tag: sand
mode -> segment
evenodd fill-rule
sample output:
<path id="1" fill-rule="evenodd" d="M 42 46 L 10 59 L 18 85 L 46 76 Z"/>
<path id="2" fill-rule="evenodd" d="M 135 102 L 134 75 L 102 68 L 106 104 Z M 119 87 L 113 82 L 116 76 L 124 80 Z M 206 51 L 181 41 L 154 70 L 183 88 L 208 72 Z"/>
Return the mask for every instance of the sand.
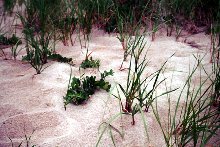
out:
<path id="1" fill-rule="evenodd" d="M 81 49 L 78 39 L 73 46 L 65 46 L 61 43 L 57 44 L 56 49 L 57 53 L 74 59 L 75 66 L 71 66 L 65 63 L 59 63 L 54 61 L 50 61 L 45 65 L 45 69 L 41 74 L 37 75 L 34 69 L 27 63 L 20 61 L 25 52 L 24 50 L 20 52 L 16 61 L 11 59 L 10 53 L 10 49 L 3 49 L 7 55 L 8 60 L 4 60 L 4 56 L 0 57 L 0 139 L 0 147 L 7 147 L 12 145 L 11 140 L 15 146 L 23 142 L 22 146 L 26 145 L 25 135 L 31 137 L 29 144 L 44 147 L 49 147 L 60 146 L 58 147 L 71 146 L 76 147 L 95 146 L 105 123 L 112 117 L 117 115 L 120 111 L 119 101 L 110 94 L 116 94 L 116 85 L 119 83 L 125 86 L 127 75 L 127 70 L 121 71 L 119 69 L 123 56 L 122 46 L 114 34 L 109 35 L 97 29 L 93 29 L 89 45 L 89 51 L 92 51 L 92 57 L 101 61 L 100 71 L 113 69 L 114 73 L 113 77 L 106 78 L 113 85 L 110 93 L 100 90 L 95 93 L 85 104 L 77 106 L 69 104 L 65 112 L 63 101 L 63 97 L 66 93 L 71 69 L 72 67 L 72 75 L 78 77 L 84 73 L 87 75 L 95 75 L 99 77 L 99 71 L 96 69 L 79 70 L 80 63 L 85 59 L 86 48 Z M 211 68 L 209 51 L 210 45 L 210 37 L 202 33 L 191 35 L 184 32 L 182 37 L 177 41 L 172 37 L 166 37 L 164 30 L 157 33 L 156 41 L 150 42 L 150 36 L 146 36 L 147 44 L 144 50 L 148 51 L 147 58 L 150 62 L 144 74 L 147 75 L 159 69 L 164 62 L 173 54 L 175 54 L 168 61 L 164 75 L 167 79 L 167 84 L 172 86 L 172 88 L 177 88 L 183 86 L 189 72 L 189 68 L 197 63 L 193 55 L 202 57 L 206 55 L 202 63 L 207 70 L 211 73 Z M 131 126 L 131 116 L 124 115 L 110 124 L 124 133 L 123 139 L 116 131 L 112 131 L 115 139 L 116 146 L 127 147 L 166 146 L 160 129 L 155 119 L 151 108 L 148 113 L 144 113 L 150 138 L 148 139 L 144 128 L 143 121 L 139 113 L 135 116 L 136 124 Z M 162 115 L 166 114 L 168 104 L 166 97 L 160 97 L 158 101 L 159 110 Z M 114 146 L 109 135 L 109 129 L 104 134 L 99 145 L 102 146 Z M 180 90 L 171 94 L 173 107 L 174 107 Z M 196 73 L 194 80 L 195 85 L 199 83 L 199 73 Z M 166 89 L 162 85 L 158 90 L 158 94 Z M 194 47 L 190 46 L 192 42 L 198 46 Z M 128 68 L 128 60 L 123 66 Z M 202 78 L 207 75 L 202 71 Z"/>

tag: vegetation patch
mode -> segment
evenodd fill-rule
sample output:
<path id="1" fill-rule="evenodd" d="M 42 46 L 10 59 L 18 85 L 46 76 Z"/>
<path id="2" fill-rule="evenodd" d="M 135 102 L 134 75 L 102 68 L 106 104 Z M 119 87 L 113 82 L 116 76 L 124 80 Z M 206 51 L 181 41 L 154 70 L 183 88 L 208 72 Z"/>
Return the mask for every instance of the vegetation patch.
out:
<path id="1" fill-rule="evenodd" d="M 18 45 L 22 44 L 22 42 L 19 38 L 15 36 L 15 34 L 12 35 L 12 37 L 8 38 L 1 34 L 0 37 L 0 45 L 11 45 L 12 46 L 17 44 Z"/>
<path id="2" fill-rule="evenodd" d="M 101 78 L 100 80 L 96 80 L 96 76 L 87 76 L 84 78 L 79 78 L 73 77 L 70 84 L 69 84 L 66 96 L 64 98 L 65 102 L 64 103 L 65 110 L 67 104 L 72 103 L 76 105 L 82 104 L 84 102 L 89 99 L 90 96 L 94 94 L 97 89 L 102 89 L 107 91 L 108 92 L 110 90 L 111 86 L 112 85 L 105 81 L 105 78 L 110 75 L 113 76 L 113 70 L 109 70 L 111 71 L 104 71 L 104 73 L 101 73 Z"/>
<path id="3" fill-rule="evenodd" d="M 53 60 L 55 60 L 59 62 L 68 63 L 72 61 L 72 58 L 63 57 L 62 55 L 54 53 L 55 54 L 52 54 L 48 55 L 48 59 Z"/>
<path id="4" fill-rule="evenodd" d="M 53 60 L 64 63 L 68 63 L 72 61 L 72 58 L 63 57 L 62 55 L 55 53 L 49 53 L 47 57 L 47 59 L 52 60 Z M 25 61 L 30 61 L 32 56 L 32 54 L 27 55 L 23 56 L 22 60 Z"/>
<path id="5" fill-rule="evenodd" d="M 86 58 L 81 64 L 80 67 L 84 69 L 89 68 L 99 68 L 100 66 L 100 60 L 96 59 L 95 61 L 91 56 L 90 58 Z"/>

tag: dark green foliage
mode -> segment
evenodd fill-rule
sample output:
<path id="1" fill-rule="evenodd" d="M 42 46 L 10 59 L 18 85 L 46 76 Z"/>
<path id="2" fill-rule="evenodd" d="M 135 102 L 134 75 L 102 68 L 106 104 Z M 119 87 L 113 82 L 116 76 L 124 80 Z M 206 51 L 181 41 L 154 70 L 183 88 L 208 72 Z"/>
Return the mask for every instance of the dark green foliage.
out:
<path id="1" fill-rule="evenodd" d="M 79 79 L 75 77 L 73 77 L 72 80 L 71 84 L 68 89 L 67 92 L 66 96 L 64 97 L 65 101 L 65 108 L 66 106 L 66 105 L 72 102 L 72 103 L 77 105 L 82 103 L 88 99 L 89 97 L 89 96 L 84 90 L 81 85 L 81 83 L 80 79 Z"/>
<path id="2" fill-rule="evenodd" d="M 153 96 L 156 91 L 159 85 L 165 81 L 165 79 L 164 79 L 160 81 L 159 78 L 163 71 L 166 63 L 167 61 L 163 64 L 159 70 L 153 73 L 149 76 L 143 76 L 146 66 L 147 68 L 148 62 L 146 58 L 146 54 L 143 53 L 145 47 L 146 43 L 144 39 L 144 36 L 136 36 L 134 42 L 134 43 L 131 48 L 131 53 L 130 57 L 131 57 L 129 66 L 128 71 L 126 86 L 124 88 L 120 83 L 119 86 L 119 90 L 120 89 L 122 93 L 121 92 L 120 94 L 118 89 L 118 95 L 113 95 L 117 98 L 118 98 L 121 104 L 121 109 L 124 113 L 129 114 L 132 116 L 132 123 L 134 126 L 135 122 L 134 116 L 144 108 L 147 113 L 150 106 L 157 97 Z M 126 98 L 125 104 L 123 106 L 122 100 L 122 96 Z M 175 90 L 175 89 L 168 92 L 163 92 L 160 96 L 164 95 Z M 150 82 L 153 82 L 153 86 L 151 88 L 149 85 Z M 144 55 L 143 59 L 140 58 L 142 54 L 145 54 Z M 132 65 L 132 61 L 134 61 L 134 66 Z M 134 102 L 137 101 L 137 103 Z"/>
<path id="3" fill-rule="evenodd" d="M 0 35 L 0 44 L 3 45 L 9 45 L 8 38 L 3 35 Z"/>
<path id="4" fill-rule="evenodd" d="M 86 58 L 81 64 L 80 67 L 84 69 L 89 68 L 99 68 L 100 64 L 100 60 L 93 60 L 91 56 L 90 58 Z"/>
<path id="5" fill-rule="evenodd" d="M 53 53 L 48 53 L 47 59 L 49 60 L 53 60 L 64 63 L 68 63 L 72 61 L 72 58 L 63 57 L 62 55 L 54 53 L 52 54 Z M 23 56 L 22 59 L 24 61 L 30 61 L 33 56 L 33 52 L 30 52 L 30 54 Z"/>
<path id="6" fill-rule="evenodd" d="M 33 52 L 30 52 L 30 53 L 24 56 L 22 56 L 22 61 L 31 61 L 31 59 L 33 56 Z"/>
<path id="7" fill-rule="evenodd" d="M 109 91 L 111 87 L 111 86 L 108 81 L 107 83 L 105 80 L 106 77 L 111 75 L 112 76 L 113 76 L 113 72 L 114 73 L 112 69 L 108 72 L 106 71 L 103 72 L 105 73 L 101 73 L 101 80 L 100 78 L 99 82 L 95 83 L 97 84 L 95 85 L 101 89 L 103 89 L 107 91 L 108 93 Z"/>
<path id="8" fill-rule="evenodd" d="M 67 104 L 72 103 L 76 105 L 82 104 L 84 102 L 89 99 L 90 95 L 93 95 L 97 89 L 102 89 L 107 91 L 108 92 L 110 90 L 111 86 L 108 81 L 107 83 L 105 80 L 105 79 L 107 76 L 112 75 L 113 77 L 113 72 L 112 70 L 108 71 L 110 72 L 104 71 L 104 73 L 101 73 L 101 78 L 100 80 L 96 80 L 96 76 L 86 76 L 85 78 L 81 79 L 74 77 L 73 77 L 71 82 L 69 85 L 66 96 L 64 98 L 65 102 L 64 103 L 65 109 Z"/>
<path id="9" fill-rule="evenodd" d="M 13 9 L 16 3 L 16 0 L 3 0 L 3 3 L 4 13 L 9 13 L 10 15 L 13 11 Z"/>
<path id="10" fill-rule="evenodd" d="M 76 14 L 77 12 L 78 19 L 79 29 L 83 34 L 84 35 L 84 39 L 87 39 L 88 41 L 88 36 L 91 32 L 93 22 L 95 13 L 96 6 L 96 2 L 95 1 L 87 0 L 80 0 L 78 1 L 77 2 L 77 6 L 78 8 Z"/>
<path id="11" fill-rule="evenodd" d="M 207 0 L 164 0 L 164 1 L 162 6 L 165 10 L 167 14 L 171 14 L 176 17 L 174 18 L 178 21 L 182 21 L 177 19 L 179 19 L 179 16 L 182 16 L 189 21 L 193 22 L 196 26 L 206 26 L 210 27 L 210 24 L 212 24 L 219 20 L 219 16 L 220 2 L 219 0 L 211 0 L 213 1 Z"/>
<path id="12" fill-rule="evenodd" d="M 101 73 L 101 79 L 105 80 L 106 77 L 111 75 L 112 76 L 113 76 L 113 72 L 114 73 L 112 69 L 108 72 L 109 71 L 104 71 L 104 73 Z"/>
<path id="13" fill-rule="evenodd" d="M 87 76 L 86 76 L 84 80 L 82 82 L 82 87 L 84 91 L 84 92 L 88 94 L 88 96 L 91 95 L 93 95 L 96 89 L 96 76 L 89 76 L 91 77 Z"/>
<path id="14" fill-rule="evenodd" d="M 3 35 L 0 35 L 0 45 L 11 45 L 12 46 L 17 44 L 18 45 L 22 44 L 22 42 L 19 38 L 14 35 L 16 34 L 13 34 L 11 38 L 8 38 Z"/>
<path id="15" fill-rule="evenodd" d="M 217 106 L 219 111 L 220 111 L 220 70 L 218 70 L 218 73 L 217 71 L 214 83 L 214 96 L 213 94 L 214 100 L 214 106 Z"/>
<path id="16" fill-rule="evenodd" d="M 216 18 L 217 14 L 219 10 L 219 0 L 214 0 L 210 1 L 206 0 L 173 0 L 169 3 L 171 3 L 174 9 L 177 13 L 184 14 L 185 16 L 192 17 L 194 19 L 198 19 L 198 16 L 200 16 L 204 18 L 210 15 L 211 14 L 213 18 L 217 19 Z M 208 18 L 207 18 L 205 19 L 210 19 Z"/>
<path id="17" fill-rule="evenodd" d="M 53 39 L 54 44 L 57 38 L 57 33 L 61 30 L 62 27 L 66 27 L 66 25 L 61 27 L 61 28 L 56 28 L 59 27 L 53 23 L 59 22 L 65 18 L 61 18 L 59 17 L 63 16 L 62 10 L 66 8 L 64 4 L 64 1 L 54 0 L 56 1 L 47 0 L 49 1 L 41 0 L 28 0 L 24 2 L 26 7 L 25 11 L 26 15 L 19 14 L 19 17 L 24 27 L 23 31 L 24 37 L 25 35 L 27 57 L 26 55 L 23 59 L 24 59 L 29 61 L 31 65 L 35 68 L 38 74 L 44 69 L 43 65 L 47 63 L 48 58 L 59 61 L 60 62 L 69 62 L 73 59 L 66 58 L 61 56 L 62 55 L 55 54 L 51 54 L 52 50 L 51 44 Z M 54 45 L 54 49 L 55 49 L 55 45 Z"/>
<path id="18" fill-rule="evenodd" d="M 117 26 L 116 18 L 112 17 L 114 18 L 110 18 L 109 21 L 104 24 L 104 27 L 103 27 L 106 32 L 110 33 L 116 31 L 118 30 L 116 30 Z"/>
<path id="19" fill-rule="evenodd" d="M 25 28 L 24 33 L 26 37 L 26 44 L 27 42 L 26 48 L 27 56 L 29 60 L 32 67 L 36 69 L 37 74 L 40 74 L 43 69 L 43 65 L 47 63 L 47 59 L 48 55 L 50 52 L 49 44 L 50 42 L 50 34 L 46 33 L 42 31 L 40 32 L 39 36 L 34 36 L 34 33 L 32 29 L 30 28 Z M 25 21 L 24 23 L 26 23 Z"/>
<path id="20" fill-rule="evenodd" d="M 22 44 L 22 42 L 19 38 L 14 35 L 16 34 L 13 34 L 11 38 L 8 39 L 9 44 L 13 45 L 17 44 L 18 45 Z"/>
<path id="21" fill-rule="evenodd" d="M 73 45 L 73 42 L 71 38 L 72 35 L 76 29 L 77 28 L 78 18 L 76 14 L 75 0 L 71 0 L 69 1 L 57 1 L 58 4 L 54 7 L 55 9 L 54 13 L 53 14 L 52 12 L 50 17 L 52 22 L 52 26 L 54 33 L 54 39 L 56 38 L 62 41 L 65 46 L 69 45 L 68 44 L 68 40 L 72 41 L 71 42 L 71 45 Z"/>
<path id="22" fill-rule="evenodd" d="M 55 61 L 61 62 L 68 63 L 72 61 L 72 58 L 63 57 L 62 55 L 54 53 L 55 54 L 50 54 L 48 55 L 48 59 L 53 60 L 57 60 Z"/>
<path id="23" fill-rule="evenodd" d="M 47 58 L 49 54 L 51 51 L 50 45 L 52 37 L 51 28 L 51 20 L 50 16 L 53 9 L 54 4 L 56 4 L 56 1 L 33 0 L 32 0 L 28 0 L 24 3 L 26 7 L 25 11 L 26 15 L 18 14 L 19 17 L 24 27 L 23 32 L 23 33 L 25 37 L 26 45 L 27 59 L 29 59 L 31 66 L 36 69 L 37 74 L 40 74 L 43 69 L 43 65 L 47 63 Z"/>

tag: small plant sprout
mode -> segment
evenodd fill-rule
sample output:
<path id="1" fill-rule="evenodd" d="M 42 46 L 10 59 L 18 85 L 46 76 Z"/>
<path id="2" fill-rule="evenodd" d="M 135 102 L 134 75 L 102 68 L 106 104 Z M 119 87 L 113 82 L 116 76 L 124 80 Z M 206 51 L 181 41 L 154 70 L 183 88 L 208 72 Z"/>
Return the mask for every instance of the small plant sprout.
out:
<path id="1" fill-rule="evenodd" d="M 100 66 L 100 60 L 96 59 L 95 61 L 92 57 L 92 55 L 89 59 L 89 57 L 92 53 L 93 52 L 89 53 L 88 54 L 88 50 L 87 48 L 86 56 L 85 60 L 81 63 L 80 67 L 84 69 L 89 68 L 99 68 Z"/>
<path id="2" fill-rule="evenodd" d="M 33 130 L 31 135 L 29 136 L 25 134 L 24 138 L 25 136 L 25 142 L 24 140 L 20 142 L 20 144 L 16 147 L 24 147 L 22 146 L 31 147 L 36 147 L 36 145 L 31 145 L 31 138 L 35 131 L 36 130 Z M 12 139 L 9 137 L 8 137 L 11 143 L 11 146 L 14 147 L 15 147 L 15 146 Z"/>

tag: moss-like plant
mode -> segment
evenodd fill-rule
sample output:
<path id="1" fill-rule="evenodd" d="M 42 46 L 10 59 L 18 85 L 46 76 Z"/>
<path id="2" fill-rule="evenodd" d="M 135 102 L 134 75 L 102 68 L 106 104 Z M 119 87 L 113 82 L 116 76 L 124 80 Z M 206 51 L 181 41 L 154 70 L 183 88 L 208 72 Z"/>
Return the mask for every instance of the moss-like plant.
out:
<path id="1" fill-rule="evenodd" d="M 70 84 L 69 82 L 69 84 L 66 96 L 64 98 L 65 102 L 64 103 L 65 110 L 67 104 L 72 103 L 76 105 L 82 104 L 84 102 L 89 99 L 90 96 L 94 94 L 97 89 L 102 89 L 107 91 L 107 93 L 110 89 L 111 87 L 110 83 L 105 81 L 105 78 L 110 75 L 113 76 L 113 70 L 108 71 L 110 72 L 104 71 L 104 73 L 101 73 L 101 78 L 100 80 L 96 80 L 96 76 L 87 76 L 84 78 L 79 78 L 73 77 Z"/>

